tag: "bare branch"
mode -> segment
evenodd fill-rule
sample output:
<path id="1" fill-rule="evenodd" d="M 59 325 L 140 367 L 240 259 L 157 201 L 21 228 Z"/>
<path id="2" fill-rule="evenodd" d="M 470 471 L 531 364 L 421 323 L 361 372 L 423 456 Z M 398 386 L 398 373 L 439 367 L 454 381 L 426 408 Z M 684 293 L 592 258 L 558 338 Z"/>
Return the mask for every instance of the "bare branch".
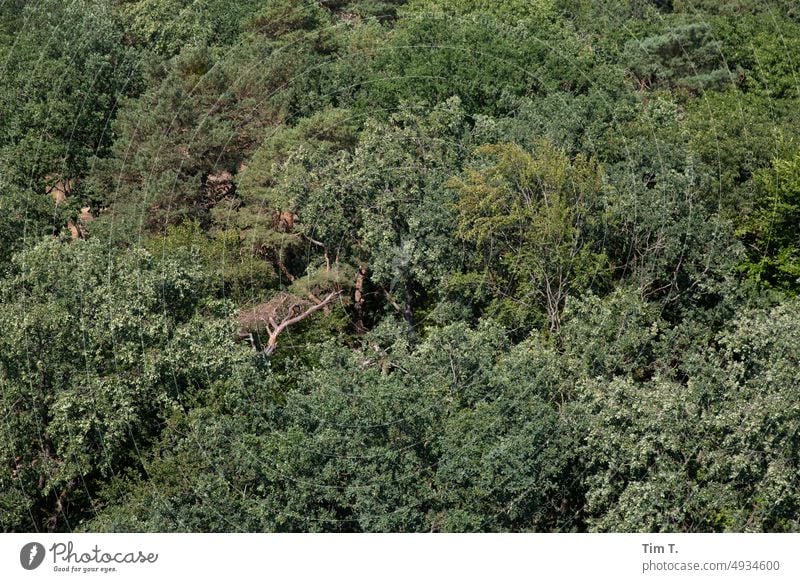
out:
<path id="1" fill-rule="evenodd" d="M 337 290 L 329 293 L 323 299 L 312 302 L 307 299 L 286 293 L 280 293 L 268 301 L 240 314 L 239 321 L 242 331 L 239 336 L 246 338 L 252 336 L 252 332 L 260 329 L 267 332 L 268 340 L 262 351 L 269 357 L 276 349 L 278 336 L 290 326 L 302 321 L 329 305 L 342 294 L 342 290 Z"/>

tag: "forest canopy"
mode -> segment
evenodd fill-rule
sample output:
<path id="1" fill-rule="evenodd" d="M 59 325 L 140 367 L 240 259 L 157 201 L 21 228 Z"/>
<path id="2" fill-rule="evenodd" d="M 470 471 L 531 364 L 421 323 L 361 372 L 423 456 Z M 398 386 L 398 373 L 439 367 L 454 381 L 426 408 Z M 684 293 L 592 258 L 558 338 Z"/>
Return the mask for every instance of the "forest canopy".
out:
<path id="1" fill-rule="evenodd" d="M 70 0 L 0 1 L 0 480 L 0 532 L 374 532 L 800 532 L 800 8 L 790 0 Z"/>

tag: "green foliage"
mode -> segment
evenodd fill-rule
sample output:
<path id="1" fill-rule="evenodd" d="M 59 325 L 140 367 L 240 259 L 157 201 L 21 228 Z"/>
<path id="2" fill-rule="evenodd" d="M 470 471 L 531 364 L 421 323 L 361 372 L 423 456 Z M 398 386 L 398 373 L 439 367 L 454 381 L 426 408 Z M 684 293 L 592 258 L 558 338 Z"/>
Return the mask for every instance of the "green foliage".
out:
<path id="1" fill-rule="evenodd" d="M 24 245 L 26 236 L 36 237 L 52 232 L 53 228 L 50 223 L 52 216 L 52 200 L 27 188 L 20 188 L 12 184 L 0 182 L 0 210 L 5 218 L 0 224 L 0 269 L 4 269 L 8 264 L 14 252 Z"/>
<path id="2" fill-rule="evenodd" d="M 88 157 L 104 150 L 110 142 L 107 126 L 119 98 L 127 92 L 135 74 L 133 54 L 119 43 L 122 33 L 115 25 L 109 3 L 72 2 L 66 3 L 46 1 L 27 5 L 19 16 L 25 23 L 12 44 L 0 46 L 0 60 L 4 63 L 0 85 L 0 148 L 0 158 L 3 162 L 5 177 L 42 187 L 45 174 L 55 174 L 67 180 L 84 172 Z"/>
<path id="3" fill-rule="evenodd" d="M 5 330 L 0 351 L 0 380 L 3 423 L 0 450 L 3 466 L 12 468 L 0 476 L 0 517 L 3 530 L 70 530 L 90 515 L 99 483 L 121 471 L 140 467 L 139 452 L 158 436 L 163 422 L 175 411 L 195 406 L 231 382 L 231 370 L 247 364 L 247 355 L 231 349 L 232 325 L 219 317 L 222 306 L 208 306 L 202 315 L 198 270 L 172 259 L 156 263 L 144 250 L 119 256 L 96 242 L 66 244 L 57 240 L 48 240 L 15 257 L 15 273 L 2 283 L 0 318 Z"/>
<path id="4" fill-rule="evenodd" d="M 4 531 L 800 531 L 797 420 L 800 155 L 792 138 L 800 126 L 794 56 L 800 46 L 800 13 L 792 0 L 501 0 L 75 0 L 0 1 L 0 528 Z"/>
<path id="5" fill-rule="evenodd" d="M 273 0 L 262 7 L 250 20 L 249 26 L 260 34 L 275 38 L 286 36 L 296 36 L 320 27 L 325 23 L 326 15 L 317 2 L 309 1 L 293 2 L 289 0 Z"/>
<path id="6" fill-rule="evenodd" d="M 710 200 L 717 204 L 724 215 L 738 221 L 744 213 L 750 212 L 755 193 L 755 184 L 752 178 L 759 171 L 769 167 L 771 160 L 787 153 L 785 135 L 799 124 L 794 109 L 789 103 L 781 103 L 750 92 L 732 91 L 706 94 L 703 99 L 687 103 L 685 115 L 682 124 L 691 135 L 688 146 L 699 162 L 698 178 L 703 181 Z"/>
<path id="7" fill-rule="evenodd" d="M 247 302 L 259 297 L 269 288 L 275 285 L 276 274 L 269 263 L 257 257 L 250 248 L 242 244 L 242 238 L 236 230 L 218 231 L 208 234 L 201 229 L 199 224 L 195 222 L 169 228 L 164 236 L 147 240 L 147 249 L 159 260 L 169 260 L 175 256 L 185 255 L 199 259 L 200 266 L 207 275 L 209 289 L 205 292 L 239 302 Z"/>
<path id="8" fill-rule="evenodd" d="M 156 488 L 143 483 L 100 519 L 101 527 L 127 531 L 151 523 L 161 530 L 381 531 L 501 531 L 557 527 L 552 498 L 558 494 L 558 479 L 569 471 L 572 448 L 567 427 L 547 399 L 546 376 L 524 378 L 520 383 L 496 383 L 492 378 L 513 376 L 529 359 L 528 352 L 502 357 L 503 331 L 492 324 L 473 329 L 458 323 L 434 334 L 412 355 L 404 338 L 383 345 L 379 337 L 403 335 L 401 331 L 385 327 L 357 352 L 327 344 L 319 366 L 305 373 L 297 390 L 287 394 L 285 403 L 261 415 L 247 415 L 243 418 L 261 418 L 261 428 L 253 432 L 233 416 L 218 417 L 212 425 L 189 422 L 176 450 L 148 471 L 159 484 Z M 184 471 L 186 461 L 207 458 L 192 462 L 193 470 Z M 569 507 L 569 499 L 558 500 L 562 507 Z"/>
<path id="9" fill-rule="evenodd" d="M 789 158 L 774 160 L 771 168 L 758 171 L 756 178 L 760 195 L 756 203 L 756 207 L 737 233 L 743 238 L 748 250 L 748 259 L 740 266 L 747 276 L 757 281 L 794 294 L 800 289 L 800 230 L 797 225 L 800 218 L 800 152 Z"/>
<path id="10" fill-rule="evenodd" d="M 751 83 L 759 91 L 772 98 L 797 98 L 799 89 L 795 56 L 800 48 L 800 32 L 797 25 L 789 25 L 779 21 L 778 26 L 772 27 L 760 32 L 751 40 L 754 75 Z"/>
<path id="11" fill-rule="evenodd" d="M 706 166 L 693 148 L 691 132 L 687 131 L 681 106 L 667 94 L 658 93 L 646 99 L 634 116 L 612 132 L 604 155 L 611 159 L 605 166 L 611 188 L 608 200 L 606 251 L 618 277 L 638 287 L 645 298 L 664 302 L 663 307 L 677 318 L 688 316 L 696 307 L 715 301 L 720 285 L 742 257 L 742 249 L 734 237 L 734 228 L 727 205 L 734 206 L 737 200 L 728 191 L 723 198 L 712 169 L 720 167 L 713 157 Z M 711 144 L 708 156 L 715 155 Z"/>
<path id="12" fill-rule="evenodd" d="M 92 186 L 105 205 L 114 206 L 116 221 L 128 222 L 135 233 L 143 227 L 151 231 L 186 220 L 197 220 L 207 227 L 211 221 L 211 212 L 218 204 L 235 202 L 236 174 L 270 131 L 310 103 L 318 105 L 316 96 L 321 95 L 320 79 L 309 71 L 318 71 L 321 58 L 336 47 L 336 40 L 328 30 L 315 28 L 327 26 L 326 13 L 318 7 L 277 2 L 267 4 L 262 15 L 272 25 L 284 24 L 277 30 L 260 27 L 257 14 L 253 16 L 254 32 L 240 44 L 227 51 L 205 44 L 185 46 L 178 55 L 153 67 L 147 78 L 148 89 L 135 100 L 127 102 L 121 111 L 115 127 L 118 138 L 115 143 L 113 158 L 99 165 Z M 209 187 L 209 178 L 212 183 L 227 182 L 229 187 Z M 306 8 L 314 14 L 310 22 L 303 15 Z M 273 20 L 275 10 L 289 14 Z"/>
<path id="13" fill-rule="evenodd" d="M 718 88 L 731 82 L 731 74 L 725 65 L 721 51 L 722 43 L 714 38 L 711 28 L 705 23 L 692 23 L 675 26 L 660 34 L 637 41 L 630 41 L 627 46 L 631 71 L 639 88 L 650 88 L 667 86 L 684 88 L 695 92 L 711 88 Z"/>
<path id="14" fill-rule="evenodd" d="M 461 16 L 471 14 L 491 15 L 512 22 L 525 19 L 536 19 L 541 20 L 553 14 L 554 0 L 537 0 L 533 1 L 515 0 L 502 0 L 494 2 L 487 0 L 412 0 L 403 14 L 415 13 L 440 12 L 448 14 Z"/>
<path id="15" fill-rule="evenodd" d="M 12 36 L 6 37 L 0 32 L 0 195 L 0 204 L 7 218 L 0 227 L 0 264 L 5 265 L 13 251 L 21 248 L 25 239 L 38 240 L 42 234 L 60 231 L 72 211 L 72 219 L 82 205 L 93 205 L 80 184 L 94 156 L 106 154 L 112 140 L 108 126 L 122 97 L 137 90 L 139 83 L 134 52 L 121 43 L 122 31 L 114 22 L 111 2 L 62 2 L 46 0 L 33 3 L 3 3 L 3 26 L 8 22 L 14 28 Z M 71 208 L 54 208 L 48 193 L 58 184 L 70 184 Z"/>
<path id="16" fill-rule="evenodd" d="M 785 15 L 797 21 L 800 16 L 797 5 L 790 0 L 774 0 L 764 1 L 742 0 L 672 0 L 675 12 L 697 13 L 704 14 L 733 16 L 739 18 L 747 14 L 752 14 L 772 19 L 779 15 Z"/>
<path id="17" fill-rule="evenodd" d="M 363 251 L 368 253 L 372 281 L 385 286 L 403 286 L 413 281 L 427 288 L 433 287 L 454 264 L 453 248 L 449 245 L 452 235 L 451 194 L 442 186 L 448 175 L 457 167 L 469 139 L 468 128 L 460 101 L 454 97 L 426 113 L 405 109 L 391 118 L 389 124 L 375 123 L 366 126 L 353 157 L 347 188 L 365 195 L 358 228 Z"/>
<path id="18" fill-rule="evenodd" d="M 430 106 L 454 96 L 459 97 L 468 111 L 485 113 L 508 112 L 512 97 L 539 95 L 548 91 L 567 87 L 576 92 L 584 91 L 591 82 L 590 74 L 595 58 L 588 46 L 570 30 L 547 22 L 509 22 L 481 12 L 455 17 L 441 13 L 412 13 L 401 19 L 387 40 L 387 44 L 374 54 L 369 66 L 374 72 L 356 100 L 359 108 L 394 110 L 400 102 L 423 99 Z"/>
<path id="19" fill-rule="evenodd" d="M 685 358 L 689 366 L 689 379 L 682 385 L 657 377 L 641 385 L 626 379 L 589 381 L 582 386 L 580 402 L 590 420 L 584 455 L 589 462 L 587 501 L 589 529 L 605 531 L 797 531 L 797 449 L 795 403 L 797 387 L 797 306 L 791 303 L 771 311 L 747 314 L 718 337 L 718 347 Z"/>
<path id="20" fill-rule="evenodd" d="M 601 248 L 593 246 L 592 236 L 602 228 L 602 216 L 596 212 L 602 208 L 603 177 L 597 163 L 580 156 L 573 161 L 546 141 L 538 143 L 533 155 L 512 144 L 481 146 L 476 153 L 484 161 L 479 167 L 468 169 L 464 178 L 451 181 L 449 185 L 458 192 L 459 237 L 480 247 L 482 257 L 479 268 L 485 272 L 493 295 L 499 299 L 501 311 L 510 311 L 511 321 L 522 323 L 538 310 L 545 313 L 551 330 L 556 331 L 560 328 L 560 313 L 568 296 L 588 289 L 598 284 L 595 279 L 602 276 L 606 261 Z"/>
<path id="21" fill-rule="evenodd" d="M 126 30 L 129 42 L 164 56 L 171 56 L 178 53 L 186 46 L 227 45 L 235 41 L 240 34 L 243 21 L 251 16 L 263 3 L 259 0 L 236 0 L 232 2 L 228 0 L 123 0 L 118 10 L 120 20 Z"/>
<path id="22" fill-rule="evenodd" d="M 465 154 L 469 131 L 459 99 L 451 99 L 430 111 L 407 105 L 385 122 L 368 119 L 355 142 L 353 125 L 346 111 L 330 110 L 298 123 L 294 129 L 277 132 L 253 155 L 253 163 L 242 175 L 243 196 L 249 206 L 238 210 L 238 217 L 253 225 L 249 232 L 263 244 L 276 247 L 274 255 L 291 267 L 302 254 L 307 275 L 325 265 L 347 265 L 352 272 L 364 268 L 371 283 L 383 289 L 410 319 L 417 288 L 433 289 L 452 268 L 458 258 L 449 242 L 452 237 L 452 195 L 443 185 Z M 298 217 L 291 227 L 270 228 L 275 211 Z"/>

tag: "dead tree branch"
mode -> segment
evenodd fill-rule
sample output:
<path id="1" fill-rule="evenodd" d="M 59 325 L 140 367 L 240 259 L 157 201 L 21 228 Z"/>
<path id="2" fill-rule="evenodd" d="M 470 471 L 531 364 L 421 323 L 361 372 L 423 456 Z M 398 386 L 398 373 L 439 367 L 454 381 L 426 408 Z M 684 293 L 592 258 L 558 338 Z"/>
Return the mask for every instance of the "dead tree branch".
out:
<path id="1" fill-rule="evenodd" d="M 241 329 L 240 338 L 252 338 L 254 333 L 266 332 L 268 339 L 261 352 L 270 357 L 276 348 L 279 335 L 289 327 L 306 319 L 318 311 L 329 305 L 342 294 L 342 290 L 335 290 L 327 294 L 324 298 L 313 302 L 307 299 L 283 292 L 278 294 L 269 301 L 258 305 L 240 314 L 239 321 Z"/>

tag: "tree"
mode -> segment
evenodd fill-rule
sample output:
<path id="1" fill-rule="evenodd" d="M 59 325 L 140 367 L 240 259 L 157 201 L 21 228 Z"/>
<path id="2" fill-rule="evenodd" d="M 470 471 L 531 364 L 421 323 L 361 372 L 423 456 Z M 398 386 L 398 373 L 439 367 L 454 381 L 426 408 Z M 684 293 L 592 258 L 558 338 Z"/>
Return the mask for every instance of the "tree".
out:
<path id="1" fill-rule="evenodd" d="M 243 192 L 250 206 L 238 211 L 239 216 L 266 215 L 268 225 L 274 216 L 291 216 L 291 228 L 286 224 L 252 230 L 254 237 L 280 247 L 272 254 L 285 264 L 282 270 L 290 281 L 300 281 L 318 272 L 354 273 L 348 286 L 361 293 L 354 306 L 359 321 L 363 317 L 364 287 L 366 281 L 413 325 L 413 311 L 423 293 L 433 291 L 457 259 L 450 243 L 452 193 L 442 186 L 455 170 L 467 148 L 460 145 L 469 139 L 468 127 L 458 99 L 452 99 L 430 110 L 409 105 L 385 122 L 369 119 L 355 141 L 348 111 L 328 111 L 298 124 L 294 130 L 279 132 L 256 153 L 242 178 Z M 303 261 L 292 263 L 292 254 Z"/>
<path id="2" fill-rule="evenodd" d="M 150 480 L 131 482 L 116 491 L 118 496 L 91 527 L 104 530 L 211 531 L 538 531 L 549 528 L 571 528 L 578 500 L 560 486 L 574 478 L 570 469 L 575 448 L 569 427 L 549 400 L 551 375 L 526 373 L 548 359 L 528 345 L 506 356 L 507 343 L 502 328 L 488 322 L 474 329 L 460 323 L 438 330 L 412 351 L 402 326 L 388 321 L 365 336 L 363 344 L 355 351 L 329 342 L 316 348 L 322 351 L 320 364 L 304 371 L 297 390 L 290 391 L 279 406 L 256 398 L 243 386 L 228 400 L 236 405 L 210 415 L 210 409 L 193 411 L 176 429 L 163 453 L 147 463 Z"/>
<path id="3" fill-rule="evenodd" d="M 585 41 L 568 28 L 550 22 L 546 17 L 519 20 L 507 13 L 498 15 L 495 11 L 470 11 L 451 13 L 439 11 L 425 3 L 403 15 L 378 50 L 370 49 L 369 74 L 361 84 L 353 106 L 362 111 L 395 111 L 401 102 L 420 101 L 431 107 L 453 96 L 459 97 L 467 113 L 493 115 L 511 113 L 514 97 L 537 96 L 564 89 L 580 93 L 592 84 L 591 71 L 597 59 Z M 511 3 L 526 13 L 535 5 L 529 2 Z"/>
<path id="4" fill-rule="evenodd" d="M 237 0 L 232 2 L 216 0 L 125 0 L 118 6 L 118 15 L 127 33 L 129 42 L 166 57 L 175 55 L 188 45 L 225 45 L 233 43 L 242 31 L 242 24 L 257 11 L 262 3 L 255 0 Z"/>
<path id="5" fill-rule="evenodd" d="M 759 282 L 795 294 L 800 288 L 800 230 L 797 225 L 800 218 L 800 152 L 791 158 L 774 160 L 771 168 L 759 171 L 756 176 L 760 197 L 756 200 L 754 210 L 743 223 L 738 232 L 747 246 L 749 258 L 740 266 L 747 276 Z"/>
<path id="6" fill-rule="evenodd" d="M 577 416 L 585 414 L 587 431 L 585 452 L 588 526 L 593 531 L 796 531 L 797 485 L 796 377 L 797 357 L 796 343 L 798 318 L 794 301 L 772 310 L 742 311 L 716 339 L 716 347 L 701 346 L 681 356 L 688 376 L 680 383 L 657 377 L 641 384 L 630 379 L 589 379 L 580 383 Z"/>
<path id="7" fill-rule="evenodd" d="M 342 290 L 337 290 L 329 293 L 315 302 L 287 293 L 278 293 L 270 301 L 247 310 L 239 316 L 239 320 L 242 330 L 239 334 L 246 336 L 255 348 L 256 342 L 255 336 L 261 331 L 266 331 L 268 337 L 267 342 L 263 345 L 262 352 L 269 357 L 276 349 L 278 336 L 290 326 L 299 323 L 312 315 L 316 312 L 327 307 L 342 294 Z"/>
<path id="8" fill-rule="evenodd" d="M 733 81 L 733 75 L 724 62 L 721 42 L 713 38 L 711 29 L 707 23 L 688 23 L 675 26 L 660 34 L 646 38 L 640 41 L 630 41 L 627 48 L 629 52 L 628 61 L 638 89 L 648 89 L 666 86 L 680 87 L 696 92 L 712 88 L 719 88 Z"/>
<path id="9" fill-rule="evenodd" d="M 70 219 L 77 224 L 79 208 L 88 206 L 96 213 L 96 203 L 86 191 L 82 182 L 94 157 L 106 155 L 113 139 L 108 127 L 115 115 L 119 100 L 139 90 L 136 54 L 121 43 L 122 31 L 115 23 L 110 2 L 79 1 L 67 3 L 46 0 L 22 5 L 3 3 L 3 10 L 9 10 L 16 30 L 7 43 L 0 34 L 0 176 L 1 205 L 11 213 L 2 225 L 0 261 L 6 262 L 13 251 L 21 248 L 24 240 L 38 240 L 41 234 L 59 232 Z"/>
<path id="10" fill-rule="evenodd" d="M 227 388 L 241 370 L 253 370 L 247 350 L 234 344 L 235 327 L 224 304 L 202 304 L 200 272 L 177 257 L 157 263 L 144 250 L 120 254 L 95 241 L 65 242 L 53 239 L 42 242 L 14 258 L 15 272 L 0 284 L 0 320 L 5 331 L 0 352 L 0 413 L 5 420 L 0 427 L 0 527 L 5 531 L 70 531 L 95 513 L 101 486 L 113 476 L 141 471 L 141 455 L 159 435 L 165 421 L 178 410 L 193 407 Z"/>
<path id="11" fill-rule="evenodd" d="M 448 183 L 459 195 L 457 203 L 459 232 L 461 238 L 478 246 L 482 254 L 480 266 L 499 305 L 512 313 L 515 320 L 520 321 L 538 310 L 544 311 L 550 330 L 556 332 L 560 329 L 562 309 L 568 296 L 597 284 L 596 277 L 602 277 L 605 261 L 602 250 L 592 238 L 600 217 L 593 211 L 602 208 L 603 183 L 601 170 L 595 161 L 579 156 L 572 160 L 543 140 L 532 154 L 513 144 L 485 145 L 475 151 L 481 164 L 468 169 L 464 176 Z"/>

